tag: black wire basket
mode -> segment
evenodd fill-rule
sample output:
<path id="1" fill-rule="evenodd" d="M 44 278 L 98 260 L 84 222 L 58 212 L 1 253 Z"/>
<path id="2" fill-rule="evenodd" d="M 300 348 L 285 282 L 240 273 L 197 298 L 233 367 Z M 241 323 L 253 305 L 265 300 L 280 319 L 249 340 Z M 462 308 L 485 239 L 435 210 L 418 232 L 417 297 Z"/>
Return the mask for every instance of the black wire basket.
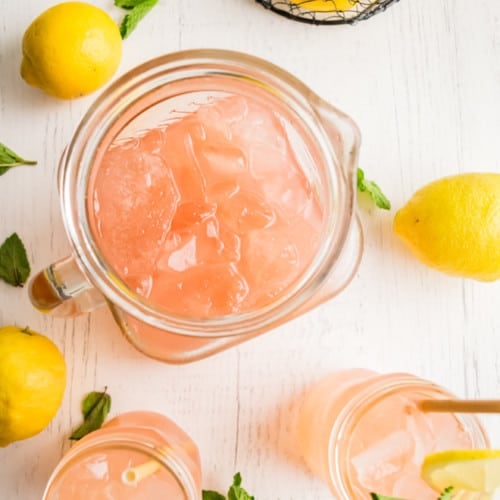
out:
<path id="1" fill-rule="evenodd" d="M 365 20 L 382 11 L 392 4 L 400 0 L 255 0 L 265 7 L 283 16 L 299 21 L 314 24 L 352 24 L 358 21 Z"/>

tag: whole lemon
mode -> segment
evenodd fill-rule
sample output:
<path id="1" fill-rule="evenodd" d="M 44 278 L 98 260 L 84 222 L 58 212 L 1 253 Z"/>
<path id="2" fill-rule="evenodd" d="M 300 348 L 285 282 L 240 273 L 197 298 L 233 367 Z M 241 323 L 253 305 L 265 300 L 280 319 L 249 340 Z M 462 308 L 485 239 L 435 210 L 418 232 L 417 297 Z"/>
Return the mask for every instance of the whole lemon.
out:
<path id="1" fill-rule="evenodd" d="M 493 281 L 500 278 L 500 173 L 468 173 L 444 178 L 431 183 L 416 192 L 410 200 L 395 215 L 393 228 L 395 232 L 410 248 L 421 261 L 431 267 L 448 274 L 476 279 L 483 281 Z"/>
<path id="2" fill-rule="evenodd" d="M 71 99 L 89 94 L 104 85 L 115 73 L 120 63 L 122 52 L 122 41 L 118 26 L 102 9 L 86 3 L 78 2 L 66 2 L 51 7 L 34 20 L 24 34 L 22 45 L 23 55 L 21 67 L 21 76 L 29 84 L 39 88 L 51 95 L 64 99 Z"/>
<path id="3" fill-rule="evenodd" d="M 343 12 L 352 9 L 355 5 L 359 3 L 359 0 L 290 0 L 292 3 L 297 5 L 304 9 L 315 12 Z"/>
<path id="4" fill-rule="evenodd" d="M 44 429 L 55 415 L 61 403 L 66 383 L 66 367 L 64 359 L 61 353 L 54 343 L 46 337 L 27 328 L 22 329 L 16 326 L 7 326 L 0 329 L 0 446 L 6 446 L 15 441 L 31 437 Z"/>

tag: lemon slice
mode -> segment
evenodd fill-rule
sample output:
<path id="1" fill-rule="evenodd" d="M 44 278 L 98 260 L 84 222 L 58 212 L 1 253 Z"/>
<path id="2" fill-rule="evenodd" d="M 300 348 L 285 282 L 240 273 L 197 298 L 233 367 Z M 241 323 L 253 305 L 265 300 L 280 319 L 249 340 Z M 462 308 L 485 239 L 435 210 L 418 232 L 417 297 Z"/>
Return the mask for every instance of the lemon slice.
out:
<path id="1" fill-rule="evenodd" d="M 439 452 L 427 455 L 421 469 L 421 476 L 429 485 L 437 491 L 441 491 L 452 485 L 455 490 L 464 490 L 476 492 L 485 492 L 489 493 L 500 487 L 500 450 L 479 449 L 479 450 L 467 449 L 469 450 L 452 450 Z"/>

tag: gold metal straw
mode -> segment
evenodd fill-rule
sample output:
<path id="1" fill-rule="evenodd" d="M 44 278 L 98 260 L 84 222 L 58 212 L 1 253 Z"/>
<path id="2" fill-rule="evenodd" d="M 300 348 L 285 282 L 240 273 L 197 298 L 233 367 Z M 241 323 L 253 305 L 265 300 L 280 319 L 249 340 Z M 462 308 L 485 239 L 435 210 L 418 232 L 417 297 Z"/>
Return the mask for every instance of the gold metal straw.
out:
<path id="1" fill-rule="evenodd" d="M 152 459 L 134 467 L 129 467 L 125 469 L 122 473 L 121 479 L 123 483 L 130 486 L 134 486 L 144 479 L 152 475 L 156 472 L 161 469 L 162 465 L 160 462 L 154 459 Z M 163 447 L 157 450 L 164 454 L 168 453 L 168 447 Z"/>
<path id="2" fill-rule="evenodd" d="M 500 413 L 500 400 L 472 400 L 450 399 L 430 399 L 428 400 L 422 400 L 417 403 L 417 405 L 421 411 L 425 412 L 458 413 Z"/>
<path id="3" fill-rule="evenodd" d="M 140 465 L 133 467 L 129 467 L 123 471 L 122 476 L 122 482 L 128 485 L 135 485 L 147 477 L 151 476 L 161 468 L 161 464 L 155 460 L 150 460 Z"/>

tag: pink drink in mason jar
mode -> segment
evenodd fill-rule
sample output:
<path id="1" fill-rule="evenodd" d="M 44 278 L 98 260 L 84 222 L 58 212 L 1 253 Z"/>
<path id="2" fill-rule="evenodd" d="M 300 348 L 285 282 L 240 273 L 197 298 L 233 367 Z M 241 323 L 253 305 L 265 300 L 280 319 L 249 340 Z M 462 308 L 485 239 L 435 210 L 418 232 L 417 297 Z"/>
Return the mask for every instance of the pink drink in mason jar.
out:
<path id="1" fill-rule="evenodd" d="M 123 139 L 111 146 L 102 157 L 100 167 L 90 188 L 89 207 L 94 236 L 105 257 L 123 281 L 136 293 L 175 314 L 201 318 L 243 313 L 266 305 L 291 285 L 310 263 L 318 247 L 321 233 L 322 213 L 314 188 L 304 173 L 306 157 L 300 158 L 291 143 L 292 128 L 276 111 L 267 107 L 257 91 L 252 95 L 236 95 L 212 99 L 176 121 L 145 131 L 141 136 Z"/>
<path id="2" fill-rule="evenodd" d="M 489 447 L 488 438 L 475 416 L 449 413 L 423 413 L 417 404 L 424 399 L 447 399 L 453 395 L 432 383 L 404 373 L 383 375 L 365 369 L 353 369 L 332 374 L 321 380 L 308 392 L 301 406 L 297 429 L 299 444 L 306 462 L 313 473 L 325 481 L 337 500 L 369 499 L 370 492 L 413 500 L 435 500 L 438 495 L 420 477 L 420 471 L 425 455 L 441 450 Z"/>
<path id="3" fill-rule="evenodd" d="M 291 75 L 265 61 L 244 54 L 213 50 L 174 53 L 151 61 L 129 72 L 103 93 L 84 118 L 61 160 L 59 182 L 63 217 L 73 254 L 52 264 L 33 278 L 29 286 L 32 303 L 40 310 L 62 316 L 74 316 L 107 304 L 128 340 L 143 353 L 167 362 L 184 363 L 203 358 L 275 328 L 338 294 L 351 281 L 362 254 L 362 234 L 356 215 L 356 171 L 360 132 L 350 118 L 320 98 Z"/>
<path id="4" fill-rule="evenodd" d="M 138 411 L 123 414 L 111 420 L 100 429 L 91 433 L 75 444 L 63 458 L 54 471 L 45 490 L 43 500 L 201 500 L 201 475 L 199 454 L 196 446 L 186 433 L 170 420 L 158 413 Z"/>

